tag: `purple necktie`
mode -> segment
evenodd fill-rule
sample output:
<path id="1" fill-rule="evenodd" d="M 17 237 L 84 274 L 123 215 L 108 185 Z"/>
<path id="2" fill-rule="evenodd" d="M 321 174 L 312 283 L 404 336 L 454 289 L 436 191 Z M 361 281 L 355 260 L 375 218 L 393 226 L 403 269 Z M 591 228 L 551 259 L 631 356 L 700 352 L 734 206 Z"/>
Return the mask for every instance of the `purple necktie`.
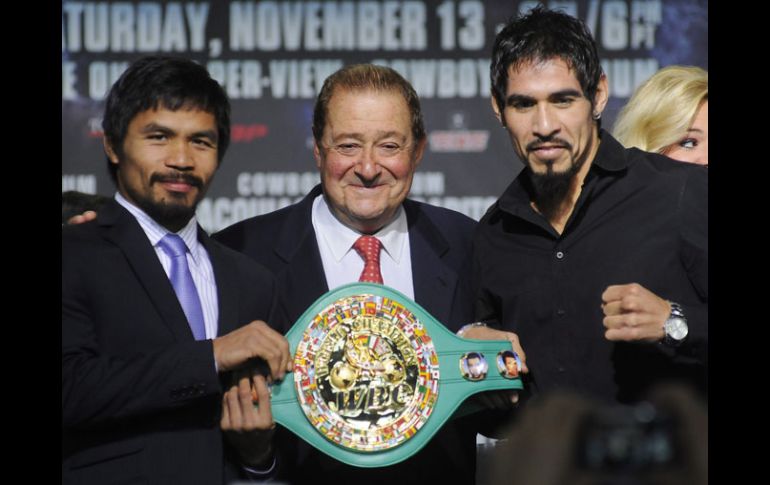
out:
<path id="1" fill-rule="evenodd" d="M 201 303 L 186 258 L 187 246 L 181 237 L 175 234 L 166 234 L 158 244 L 171 259 L 171 265 L 169 278 L 185 314 L 193 334 L 196 340 L 205 340 L 206 336 L 204 318 Z"/>

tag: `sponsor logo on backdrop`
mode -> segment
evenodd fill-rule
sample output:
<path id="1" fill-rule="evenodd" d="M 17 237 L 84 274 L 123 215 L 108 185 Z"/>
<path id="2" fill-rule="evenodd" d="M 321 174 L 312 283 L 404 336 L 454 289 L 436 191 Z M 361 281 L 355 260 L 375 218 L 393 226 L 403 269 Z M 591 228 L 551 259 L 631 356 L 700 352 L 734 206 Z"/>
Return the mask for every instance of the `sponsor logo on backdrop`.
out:
<path id="1" fill-rule="evenodd" d="M 449 124 L 450 128 L 447 130 L 434 130 L 429 133 L 429 147 L 432 152 L 452 153 L 467 152 L 482 152 L 486 150 L 490 134 L 489 130 L 474 130 L 468 129 L 467 114 L 462 111 L 451 111 L 449 114 Z"/>
<path id="2" fill-rule="evenodd" d="M 102 117 L 93 117 L 88 119 L 87 123 L 88 129 L 88 138 L 100 138 L 103 136 L 102 123 Z"/>
<path id="3" fill-rule="evenodd" d="M 268 125 L 257 123 L 252 124 L 233 124 L 231 127 L 231 143 L 249 143 L 256 139 L 264 138 L 268 135 L 269 131 Z"/>

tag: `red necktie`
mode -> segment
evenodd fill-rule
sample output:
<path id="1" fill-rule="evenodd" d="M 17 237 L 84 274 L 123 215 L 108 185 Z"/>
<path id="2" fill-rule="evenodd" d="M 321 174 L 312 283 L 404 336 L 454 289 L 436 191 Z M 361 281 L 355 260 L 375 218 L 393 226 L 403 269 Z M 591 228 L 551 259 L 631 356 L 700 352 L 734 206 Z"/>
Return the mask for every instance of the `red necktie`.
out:
<path id="1" fill-rule="evenodd" d="M 353 247 L 364 260 L 364 268 L 359 278 L 359 282 L 369 282 L 383 284 L 383 280 L 380 270 L 380 251 L 382 246 L 380 241 L 376 238 L 372 236 L 362 236 L 354 243 Z"/>

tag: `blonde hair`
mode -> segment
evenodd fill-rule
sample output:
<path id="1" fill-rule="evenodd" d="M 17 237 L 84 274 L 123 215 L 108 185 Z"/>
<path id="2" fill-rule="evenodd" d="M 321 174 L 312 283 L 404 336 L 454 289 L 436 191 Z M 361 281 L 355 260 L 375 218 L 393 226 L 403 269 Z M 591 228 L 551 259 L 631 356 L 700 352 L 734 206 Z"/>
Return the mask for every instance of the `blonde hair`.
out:
<path id="1" fill-rule="evenodd" d="M 661 153 L 668 147 L 681 139 L 690 127 L 698 109 L 704 101 L 708 101 L 708 72 L 698 67 L 672 65 L 659 70 L 638 88 L 620 112 L 614 126 L 613 136 L 626 147 L 636 147 L 645 151 Z"/>

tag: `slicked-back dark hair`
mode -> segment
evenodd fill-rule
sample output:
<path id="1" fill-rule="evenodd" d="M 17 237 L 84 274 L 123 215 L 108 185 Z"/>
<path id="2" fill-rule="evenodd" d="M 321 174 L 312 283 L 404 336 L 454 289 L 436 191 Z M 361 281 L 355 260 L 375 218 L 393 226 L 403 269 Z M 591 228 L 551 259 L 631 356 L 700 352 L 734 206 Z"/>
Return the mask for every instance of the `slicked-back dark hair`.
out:
<path id="1" fill-rule="evenodd" d="M 132 63 L 111 88 L 107 97 L 102 125 L 105 137 L 119 157 L 123 157 L 123 145 L 129 124 L 138 114 L 151 109 L 163 108 L 173 111 L 181 109 L 196 109 L 210 113 L 215 117 L 218 132 L 217 155 L 220 163 L 223 158 L 230 142 L 230 105 L 225 91 L 209 74 L 206 68 L 188 59 L 162 56 L 147 56 L 139 59 Z M 113 182 L 116 182 L 118 166 L 110 162 L 108 157 L 108 169 Z"/>
<path id="2" fill-rule="evenodd" d="M 511 19 L 497 35 L 493 47 L 490 74 L 492 92 L 500 112 L 504 112 L 506 91 L 508 79 L 508 69 L 512 66 L 516 68 L 527 62 L 539 62 L 557 58 L 563 60 L 575 73 L 584 94 L 593 106 L 598 85 L 602 75 L 602 70 L 595 41 L 586 25 L 580 20 L 565 13 L 538 5 L 528 12 Z"/>
<path id="3" fill-rule="evenodd" d="M 337 88 L 355 91 L 395 92 L 402 95 L 409 109 L 411 120 L 411 131 L 416 143 L 426 137 L 419 99 L 412 85 L 396 71 L 388 67 L 370 64 L 356 64 L 343 67 L 328 77 L 325 81 L 315 103 L 314 109 L 312 130 L 316 142 L 320 143 L 322 138 L 328 112 L 328 105 L 334 92 Z"/>

